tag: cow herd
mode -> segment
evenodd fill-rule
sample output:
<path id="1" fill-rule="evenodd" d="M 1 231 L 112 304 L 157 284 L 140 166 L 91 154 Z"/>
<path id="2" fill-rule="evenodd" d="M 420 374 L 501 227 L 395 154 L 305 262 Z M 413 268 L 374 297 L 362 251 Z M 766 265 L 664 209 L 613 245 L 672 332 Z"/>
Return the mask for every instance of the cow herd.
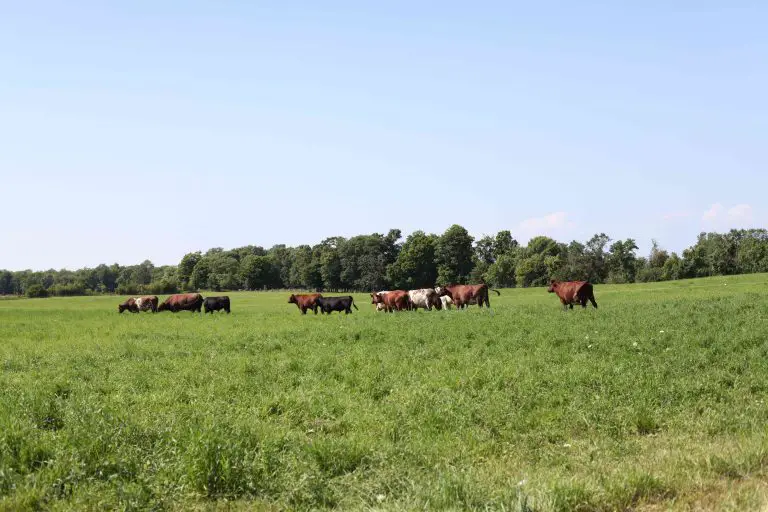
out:
<path id="1" fill-rule="evenodd" d="M 209 297 L 205 298 L 199 293 L 188 293 L 184 294 L 176 294 L 170 296 L 160 304 L 157 296 L 150 296 L 129 298 L 123 303 L 118 306 L 119 313 L 126 311 L 137 313 L 144 311 L 160 312 L 165 311 L 169 311 L 173 312 L 184 311 L 201 312 L 202 309 L 207 313 L 212 313 L 215 311 L 223 310 L 230 314 L 230 300 L 228 296 Z"/>
<path id="2" fill-rule="evenodd" d="M 491 289 L 485 284 L 477 285 L 459 285 L 411 290 L 389 290 L 370 293 L 371 301 L 377 311 L 390 312 L 422 309 L 429 310 L 449 309 L 453 306 L 462 309 L 473 304 L 490 308 L 489 290 L 501 295 L 498 290 Z M 231 313 L 229 296 L 204 297 L 199 293 L 173 294 L 160 304 L 157 296 L 132 297 L 118 306 L 119 314 L 127 310 L 134 313 L 144 311 L 161 312 L 166 310 L 171 312 L 186 311 L 211 313 L 221 310 Z M 318 310 L 323 314 L 330 314 L 335 311 L 351 314 L 353 308 L 358 309 L 352 296 L 325 297 L 319 293 L 290 295 L 288 303 L 295 304 L 303 315 L 310 309 L 317 315 Z M 597 309 L 592 285 L 585 281 L 563 282 L 552 280 L 547 290 L 559 297 L 564 309 L 572 308 L 575 303 L 585 309 L 589 301 Z"/>
<path id="3" fill-rule="evenodd" d="M 433 288 L 425 288 L 413 290 L 387 290 L 370 293 L 372 303 L 378 311 L 390 312 L 421 309 L 432 310 L 450 309 L 452 305 L 462 309 L 472 304 L 476 304 L 480 307 L 490 307 L 488 286 L 484 284 L 478 285 L 456 285 Z M 319 293 L 311 294 L 292 294 L 289 298 L 288 303 L 295 304 L 303 315 L 309 310 L 329 314 L 333 311 L 343 311 L 347 314 L 351 313 L 351 306 L 357 308 L 351 296 L 335 297 L 325 297 Z M 499 295 L 499 291 L 491 290 Z"/>

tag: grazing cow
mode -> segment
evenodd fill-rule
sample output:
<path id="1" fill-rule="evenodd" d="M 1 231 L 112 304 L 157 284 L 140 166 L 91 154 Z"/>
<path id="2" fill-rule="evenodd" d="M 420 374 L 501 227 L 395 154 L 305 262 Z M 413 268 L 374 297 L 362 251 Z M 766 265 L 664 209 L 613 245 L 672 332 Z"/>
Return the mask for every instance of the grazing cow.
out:
<path id="1" fill-rule="evenodd" d="M 441 295 L 443 288 L 441 287 L 435 287 L 435 291 L 439 300 L 439 309 L 450 310 L 453 303 L 453 300 L 447 295 Z"/>
<path id="2" fill-rule="evenodd" d="M 447 296 L 451 298 L 457 308 L 462 309 L 472 304 L 476 304 L 482 308 L 484 303 L 490 309 L 489 294 L 489 288 L 485 283 L 478 285 L 455 285 L 443 287 L 441 292 L 441 296 Z M 498 295 L 500 294 L 499 290 L 491 289 Z"/>
<path id="3" fill-rule="evenodd" d="M 213 314 L 214 311 L 218 311 L 223 309 L 228 315 L 230 312 L 230 298 L 227 296 L 220 296 L 216 297 L 206 297 L 203 304 L 204 312 Z"/>
<path id="4" fill-rule="evenodd" d="M 581 304 L 582 308 L 587 308 L 587 301 L 591 302 L 594 308 L 598 307 L 593 294 L 593 285 L 586 281 L 579 281 L 563 282 L 552 280 L 548 289 L 548 293 L 556 293 L 563 305 L 563 310 L 572 309 L 574 304 Z"/>
<path id="5" fill-rule="evenodd" d="M 126 310 L 135 313 L 142 311 L 148 311 L 156 312 L 158 309 L 158 296 L 147 296 L 141 297 L 130 298 L 118 306 L 119 314 Z"/>
<path id="6" fill-rule="evenodd" d="M 173 312 L 184 311 L 201 312 L 202 306 L 204 300 L 201 294 L 197 293 L 188 293 L 186 294 L 177 294 L 169 296 L 163 303 L 159 305 L 157 311 L 163 311 L 167 310 Z"/>
<path id="7" fill-rule="evenodd" d="M 409 290 L 408 294 L 411 304 L 411 308 L 414 309 L 422 308 L 426 310 L 430 310 L 438 304 L 439 300 L 437 296 L 437 292 L 431 288 L 424 288 L 426 289 Z"/>
<path id="8" fill-rule="evenodd" d="M 384 311 L 388 312 L 408 310 L 410 304 L 410 300 L 407 292 L 403 290 L 397 290 L 391 291 L 385 294 L 377 293 L 371 293 L 372 304 L 384 304 Z"/>
<path id="9" fill-rule="evenodd" d="M 322 294 L 315 293 L 313 294 L 292 294 L 289 298 L 288 303 L 296 304 L 301 313 L 302 314 L 306 314 L 307 310 L 311 309 L 317 315 L 318 306 L 316 302 L 317 298 L 322 298 Z"/>
<path id="10" fill-rule="evenodd" d="M 385 311 L 385 306 L 383 302 L 378 302 L 380 303 L 375 303 L 374 306 L 377 312 Z M 389 291 L 382 291 L 378 292 L 374 292 L 383 296 L 391 292 Z"/>
<path id="11" fill-rule="evenodd" d="M 316 304 L 320 307 L 321 314 L 326 313 L 330 315 L 333 311 L 345 312 L 345 314 L 352 314 L 351 306 L 358 310 L 358 307 L 354 304 L 354 300 L 352 296 L 342 296 L 338 297 L 321 297 L 316 299 Z"/>

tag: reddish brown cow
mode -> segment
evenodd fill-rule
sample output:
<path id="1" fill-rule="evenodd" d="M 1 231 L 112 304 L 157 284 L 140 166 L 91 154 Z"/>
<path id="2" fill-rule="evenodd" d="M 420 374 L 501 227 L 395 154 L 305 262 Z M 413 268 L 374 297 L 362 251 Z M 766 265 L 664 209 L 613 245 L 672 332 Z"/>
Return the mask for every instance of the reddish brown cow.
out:
<path id="1" fill-rule="evenodd" d="M 130 298 L 118 306 L 119 314 L 126 310 L 136 313 L 149 310 L 153 312 L 156 312 L 158 308 L 158 296 L 146 296 L 142 297 L 138 297 Z"/>
<path id="2" fill-rule="evenodd" d="M 411 304 L 409 299 L 408 292 L 403 290 L 394 290 L 385 294 L 375 293 L 371 293 L 372 304 L 383 304 L 385 312 L 401 311 L 409 309 Z"/>
<path id="3" fill-rule="evenodd" d="M 324 297 L 321 295 L 323 294 L 316 293 L 312 294 L 292 294 L 289 298 L 288 303 L 293 303 L 297 305 L 302 314 L 306 314 L 307 310 L 311 309 L 316 315 L 318 310 L 318 306 L 316 302 L 316 299 Z"/>
<path id="4" fill-rule="evenodd" d="M 490 308 L 489 295 L 489 287 L 485 284 L 477 285 L 454 285 L 443 287 L 438 296 L 449 296 L 459 310 L 474 303 L 482 308 L 484 304 Z M 498 290 L 490 289 L 499 295 L 501 294 Z"/>
<path id="5" fill-rule="evenodd" d="M 201 294 L 197 293 L 189 293 L 185 294 L 177 294 L 169 296 L 163 303 L 159 305 L 157 311 L 163 311 L 167 310 L 173 312 L 184 311 L 201 312 L 204 300 Z"/>
<path id="6" fill-rule="evenodd" d="M 598 307 L 593 294 L 593 285 L 586 281 L 561 282 L 552 280 L 548 289 L 548 293 L 556 293 L 563 305 L 563 309 L 573 309 L 573 304 L 581 304 L 582 308 L 587 308 L 587 301 L 590 301 L 595 308 Z"/>

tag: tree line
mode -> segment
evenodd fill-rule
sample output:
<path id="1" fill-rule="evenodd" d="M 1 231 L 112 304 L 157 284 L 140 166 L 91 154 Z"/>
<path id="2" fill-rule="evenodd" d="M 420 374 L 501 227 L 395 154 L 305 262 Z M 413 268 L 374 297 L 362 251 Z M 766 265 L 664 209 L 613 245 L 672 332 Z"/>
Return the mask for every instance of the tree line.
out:
<path id="1" fill-rule="evenodd" d="M 452 283 L 486 283 L 494 287 L 519 287 L 542 286 L 551 280 L 588 280 L 595 284 L 647 282 L 732 274 L 768 272 L 768 231 L 764 229 L 732 230 L 727 233 L 701 233 L 695 244 L 678 255 L 664 250 L 654 241 L 649 255 L 638 257 L 635 239 L 613 240 L 602 232 L 583 242 L 562 243 L 545 236 L 534 237 L 523 247 L 507 229 L 475 240 L 463 226 L 453 225 L 440 235 L 416 231 L 403 240 L 400 229 L 392 229 L 388 233 L 328 238 L 316 245 L 291 247 L 276 245 L 269 249 L 251 245 L 230 250 L 215 248 L 186 254 L 176 266 L 155 266 L 148 260 L 133 266 L 105 265 L 77 270 L 17 271 L 0 270 L 0 294 L 36 297 L 115 293 L 123 295 L 175 293 L 179 291 L 214 290 L 305 289 L 323 291 L 366 291 L 388 289 L 412 289 Z"/>

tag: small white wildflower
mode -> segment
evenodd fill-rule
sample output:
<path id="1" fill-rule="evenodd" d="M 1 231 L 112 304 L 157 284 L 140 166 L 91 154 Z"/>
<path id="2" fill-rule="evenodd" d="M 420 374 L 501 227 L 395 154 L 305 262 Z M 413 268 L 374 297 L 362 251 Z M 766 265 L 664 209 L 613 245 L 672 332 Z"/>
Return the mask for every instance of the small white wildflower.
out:
<path id="1" fill-rule="evenodd" d="M 527 480 L 525 479 L 522 480 L 517 483 L 518 486 L 522 486 L 526 484 L 527 482 Z"/>
<path id="2" fill-rule="evenodd" d="M 586 334 L 585 339 L 589 339 L 589 336 L 587 335 Z"/>
<path id="3" fill-rule="evenodd" d="M 637 342 L 633 342 L 633 347 L 637 347 L 638 345 L 638 343 Z"/>
<path id="4" fill-rule="evenodd" d="M 665 347 L 665 352 L 670 350 L 670 349 L 668 346 L 666 349 Z"/>
<path id="5" fill-rule="evenodd" d="M 563 447 L 568 448 L 572 447 L 570 446 L 572 445 L 568 443 L 564 443 L 563 446 Z"/>
<path id="6" fill-rule="evenodd" d="M 659 333 L 664 333 L 665 331 L 664 330 L 660 330 Z"/>
<path id="7" fill-rule="evenodd" d="M 377 502 L 381 503 L 382 502 L 386 499 L 386 496 L 383 494 L 377 494 L 376 497 Z"/>
<path id="8" fill-rule="evenodd" d="M 590 344 L 586 347 L 588 348 L 592 348 L 592 346 L 594 345 Z"/>

